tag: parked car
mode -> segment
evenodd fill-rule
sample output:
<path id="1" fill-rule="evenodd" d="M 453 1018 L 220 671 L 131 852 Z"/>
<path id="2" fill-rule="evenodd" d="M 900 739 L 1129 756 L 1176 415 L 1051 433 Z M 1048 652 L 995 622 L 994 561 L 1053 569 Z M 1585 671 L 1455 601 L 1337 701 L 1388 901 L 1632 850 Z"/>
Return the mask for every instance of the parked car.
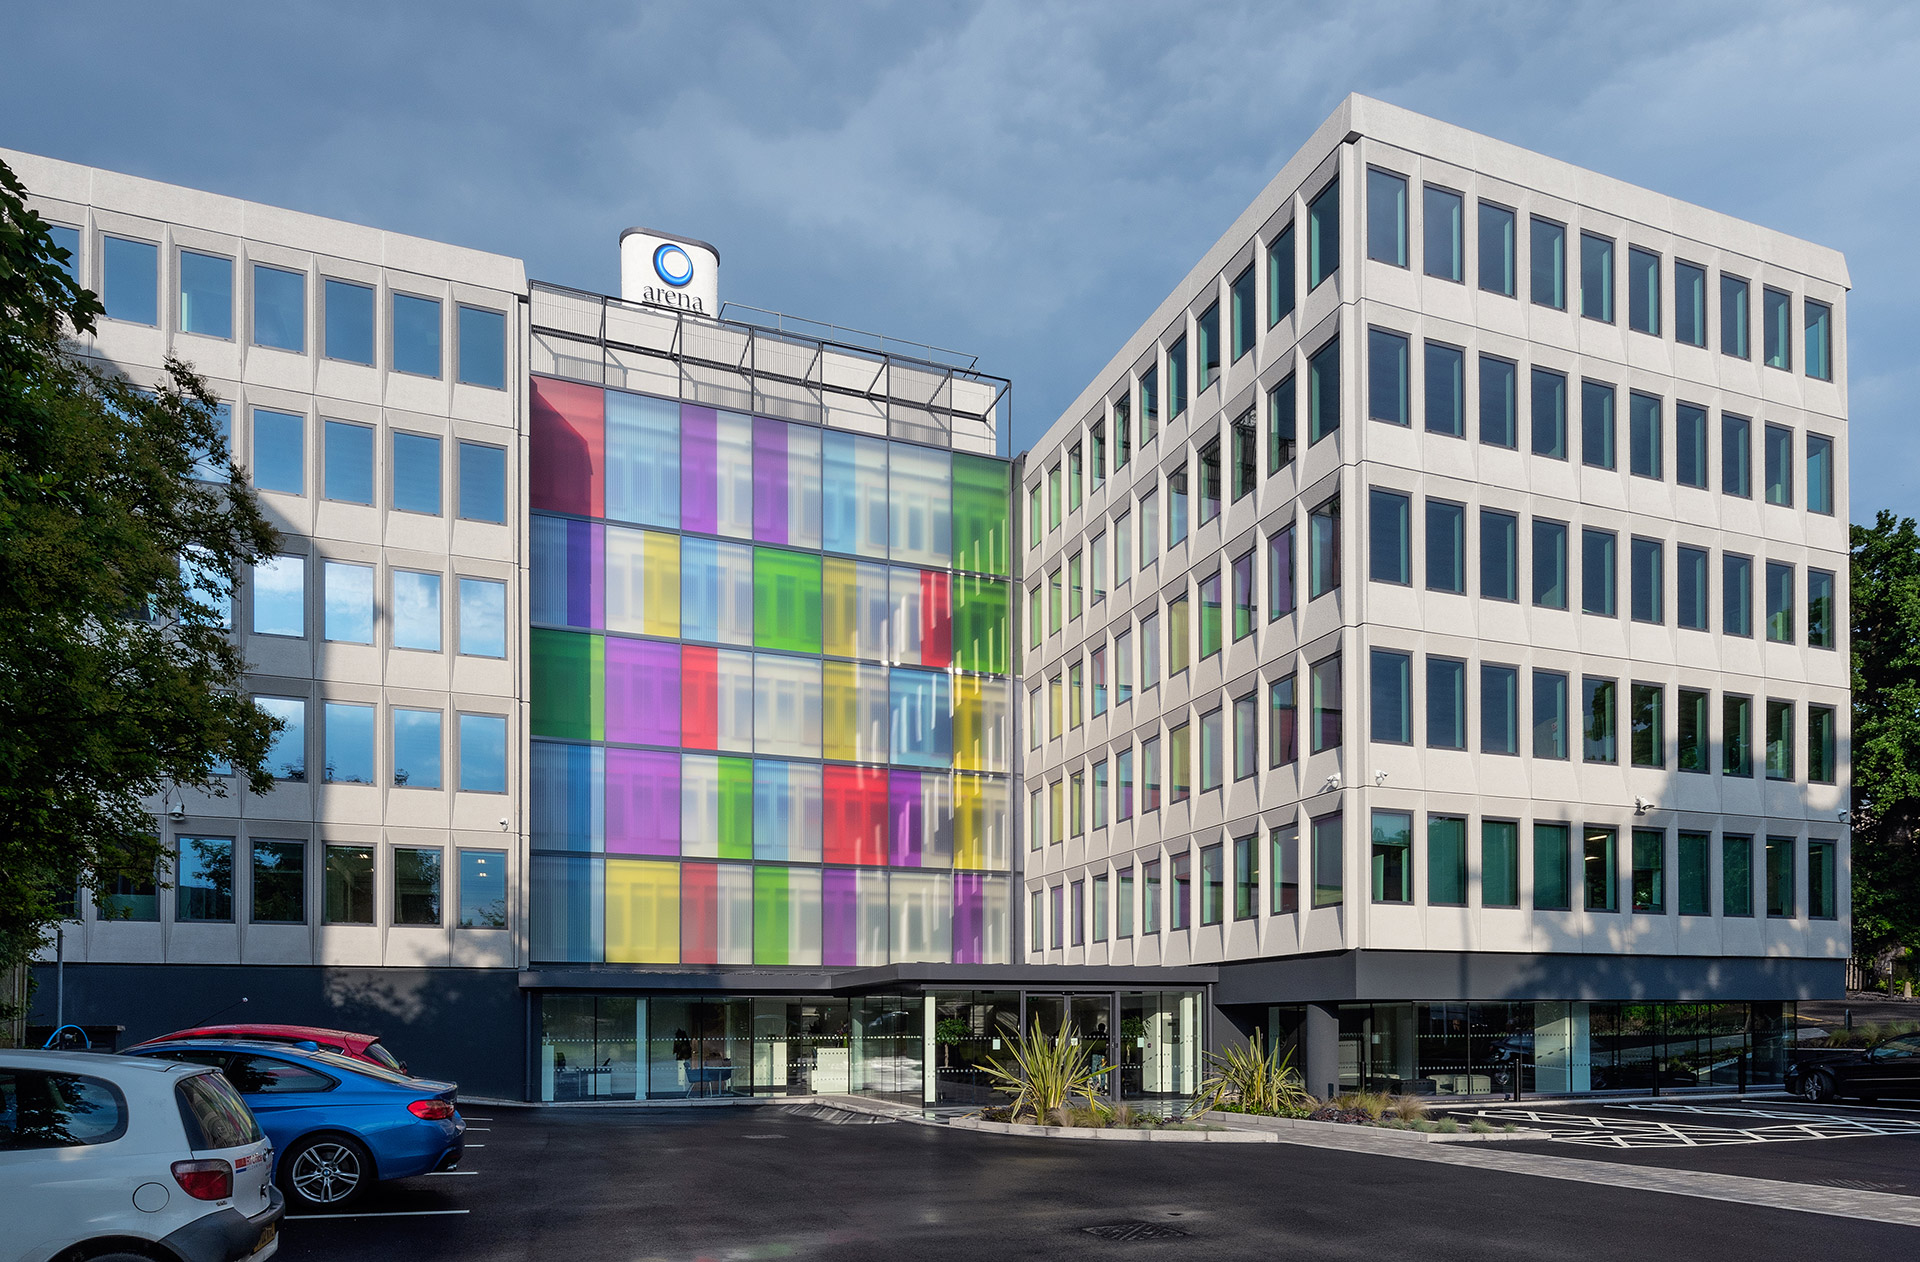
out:
<path id="1" fill-rule="evenodd" d="M 328 1052 L 248 1040 L 182 1040 L 148 1044 L 128 1051 L 128 1055 L 187 1062 L 221 1069 L 252 1111 L 279 1154 L 276 1177 L 293 1210 L 338 1211 L 359 1201 L 375 1183 L 455 1168 L 463 1152 L 465 1123 L 457 1111 L 455 1083 L 412 1078 L 382 1067 Z"/>
<path id="2" fill-rule="evenodd" d="M 137 1046 L 144 1047 L 155 1043 L 199 1039 L 244 1039 L 296 1046 L 311 1044 L 316 1048 L 373 1064 L 403 1074 L 407 1072 L 407 1065 L 392 1054 L 377 1036 L 317 1027 L 271 1024 L 234 1024 L 196 1027 L 159 1036 Z"/>
<path id="3" fill-rule="evenodd" d="M 1791 1055 L 1785 1079 L 1786 1089 L 1812 1102 L 1822 1102 L 1852 1097 L 1870 1102 L 1881 1097 L 1920 1097 L 1920 1032 L 1888 1039 L 1867 1048 L 1799 1048 Z"/>
<path id="4" fill-rule="evenodd" d="M 121 1259 L 178 1258 L 185 1262 L 263 1262 L 277 1251 L 285 1200 L 270 1182 L 273 1148 L 241 1097 L 224 1077 L 204 1066 L 82 1052 L 0 1051 L 0 1254 L 0 1262 L 45 1262 L 57 1258 Z"/>

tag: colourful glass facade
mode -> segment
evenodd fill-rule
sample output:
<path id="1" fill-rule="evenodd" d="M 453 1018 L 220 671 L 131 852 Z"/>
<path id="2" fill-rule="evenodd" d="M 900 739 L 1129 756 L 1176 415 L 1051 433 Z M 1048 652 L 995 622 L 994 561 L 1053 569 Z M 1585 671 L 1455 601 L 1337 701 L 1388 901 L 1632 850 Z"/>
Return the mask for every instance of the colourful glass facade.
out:
<path id="1" fill-rule="evenodd" d="M 1006 461 L 538 377 L 532 381 L 531 492 L 532 959 L 537 962 L 855 967 L 907 962 L 1010 963 L 1011 800 L 1010 479 Z"/>

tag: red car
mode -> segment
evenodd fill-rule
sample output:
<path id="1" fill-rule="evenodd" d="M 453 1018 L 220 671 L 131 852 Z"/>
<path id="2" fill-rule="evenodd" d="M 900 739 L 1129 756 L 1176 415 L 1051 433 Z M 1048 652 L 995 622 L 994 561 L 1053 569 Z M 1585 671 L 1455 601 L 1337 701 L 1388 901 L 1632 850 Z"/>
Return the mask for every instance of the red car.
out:
<path id="1" fill-rule="evenodd" d="M 397 1073 L 406 1073 L 406 1064 L 392 1055 L 376 1036 L 316 1027 L 270 1024 L 234 1024 L 205 1026 L 173 1032 L 142 1042 L 138 1047 L 150 1047 L 156 1044 L 183 1040 L 238 1039 L 293 1045 L 310 1044 L 320 1049 L 372 1064 Z"/>

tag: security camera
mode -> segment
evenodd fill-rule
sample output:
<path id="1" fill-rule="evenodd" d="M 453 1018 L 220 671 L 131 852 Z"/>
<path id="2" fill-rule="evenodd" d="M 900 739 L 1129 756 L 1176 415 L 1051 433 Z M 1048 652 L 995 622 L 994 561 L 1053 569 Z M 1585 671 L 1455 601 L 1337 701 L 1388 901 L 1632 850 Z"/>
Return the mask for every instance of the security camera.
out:
<path id="1" fill-rule="evenodd" d="M 508 830 L 510 826 L 510 822 L 508 817 L 501 817 L 499 820 L 499 826 L 503 831 Z"/>
<path id="2" fill-rule="evenodd" d="M 1382 786 L 1387 782 L 1388 774 L 1385 770 L 1377 770 L 1374 774 L 1374 779 L 1377 786 Z"/>
<path id="3" fill-rule="evenodd" d="M 1323 792 L 1336 790 L 1340 788 L 1341 780 L 1339 773 L 1335 772 L 1328 776 L 1323 786 Z"/>
<path id="4" fill-rule="evenodd" d="M 1837 812 L 1837 821 L 1843 824 L 1850 824 L 1852 819 L 1852 814 L 1850 810 L 1843 809 Z"/>
<path id="5" fill-rule="evenodd" d="M 174 805 L 169 812 L 170 819 L 176 823 L 183 822 L 186 817 L 186 813 L 184 809 L 184 805 Z"/>
<path id="6" fill-rule="evenodd" d="M 1634 803 L 1635 815 L 1644 815 L 1654 808 L 1655 804 L 1644 797 L 1636 796 Z"/>

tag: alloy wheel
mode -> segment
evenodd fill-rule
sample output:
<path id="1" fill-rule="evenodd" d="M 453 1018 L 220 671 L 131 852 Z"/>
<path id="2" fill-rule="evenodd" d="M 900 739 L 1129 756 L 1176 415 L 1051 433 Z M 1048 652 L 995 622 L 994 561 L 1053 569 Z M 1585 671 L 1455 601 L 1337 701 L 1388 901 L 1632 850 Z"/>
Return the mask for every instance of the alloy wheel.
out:
<path id="1" fill-rule="evenodd" d="M 360 1186 L 363 1172 L 358 1154 L 344 1144 L 322 1141 L 306 1147 L 294 1161 L 290 1174 L 292 1184 L 302 1197 L 312 1203 L 330 1205 L 349 1199 Z"/>

